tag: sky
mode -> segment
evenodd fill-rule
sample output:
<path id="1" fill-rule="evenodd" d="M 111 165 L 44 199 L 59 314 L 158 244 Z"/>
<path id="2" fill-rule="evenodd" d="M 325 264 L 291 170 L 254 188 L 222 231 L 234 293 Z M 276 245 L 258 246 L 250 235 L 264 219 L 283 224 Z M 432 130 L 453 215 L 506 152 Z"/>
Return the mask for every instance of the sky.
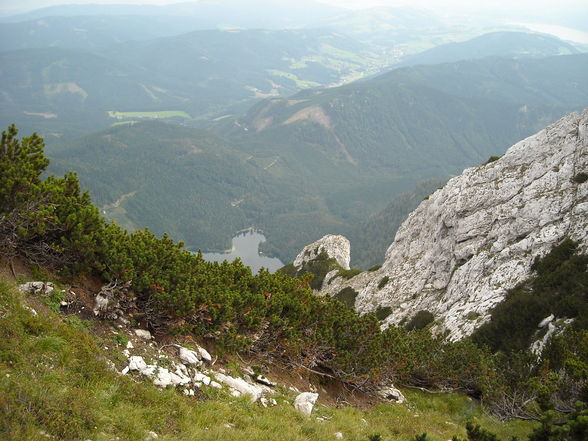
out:
<path id="1" fill-rule="evenodd" d="M 503 23 L 515 23 L 532 24 L 536 31 L 551 33 L 561 38 L 588 43 L 588 0 L 433 0 L 313 0 L 340 7 L 351 9 L 359 9 L 380 6 L 404 6 L 428 9 L 441 16 L 465 18 L 469 21 L 473 16 L 496 19 Z M 160 5 L 187 2 L 197 2 L 198 0 L 0 0 L 0 15 L 10 15 L 44 7 L 62 4 L 106 4 L 110 3 L 127 4 L 151 4 Z M 285 1 L 296 2 L 296 0 L 266 0 L 275 3 Z M 222 2 L 226 0 L 200 0 Z M 246 4 L 248 0 L 240 0 Z"/>
<path id="2" fill-rule="evenodd" d="M 377 6 L 415 6 L 438 10 L 448 9 L 455 10 L 475 10 L 486 11 L 490 10 L 533 11 L 550 11 L 566 9 L 586 12 L 588 20 L 588 2 L 584 0 L 468 0 L 336 0 L 317 0 L 321 2 L 351 9 L 358 9 Z M 4 13 L 20 10 L 30 10 L 52 5 L 74 3 L 79 4 L 104 3 L 149 4 L 160 4 L 179 3 L 183 0 L 0 0 L 0 10 Z"/>

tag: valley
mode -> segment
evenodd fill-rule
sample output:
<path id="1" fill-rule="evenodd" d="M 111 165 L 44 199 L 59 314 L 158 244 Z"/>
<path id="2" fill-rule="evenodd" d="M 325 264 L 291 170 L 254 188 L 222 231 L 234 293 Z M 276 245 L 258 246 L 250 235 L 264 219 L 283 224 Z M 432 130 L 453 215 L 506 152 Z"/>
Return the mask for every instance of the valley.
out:
<path id="1" fill-rule="evenodd" d="M 110 0 L 79 0 L 70 6 L 59 0 L 5 0 L 0 7 L 0 122 L 4 127 L 0 149 L 0 439 L 19 441 L 186 441 L 191 440 L 306 441 L 586 441 L 588 432 L 588 47 L 584 41 L 586 6 L 574 0 L 494 3 L 385 0 L 357 3 L 346 0 L 202 0 L 179 3 L 165 0 L 133 0 L 126 4 L 110 4 Z"/>

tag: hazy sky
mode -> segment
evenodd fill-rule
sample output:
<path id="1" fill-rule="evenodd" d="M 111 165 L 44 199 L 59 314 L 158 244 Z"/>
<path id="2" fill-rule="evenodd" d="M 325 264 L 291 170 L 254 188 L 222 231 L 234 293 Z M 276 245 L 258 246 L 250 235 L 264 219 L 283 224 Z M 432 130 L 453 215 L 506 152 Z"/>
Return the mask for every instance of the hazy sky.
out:
<path id="1" fill-rule="evenodd" d="M 584 0 L 457 0 L 325 0 L 318 0 L 322 2 L 342 7 L 357 9 L 384 5 L 391 6 L 404 5 L 425 7 L 436 10 L 450 9 L 455 10 L 491 10 L 498 11 L 502 10 L 515 11 L 538 11 L 545 12 L 565 9 L 585 12 L 588 20 L 588 2 Z M 29 10 L 57 4 L 107 3 L 146 4 L 160 4 L 179 3 L 183 0 L 48 0 L 0 0 L 0 10 L 5 13 L 20 10 Z M 277 2 L 281 0 L 273 0 Z"/>

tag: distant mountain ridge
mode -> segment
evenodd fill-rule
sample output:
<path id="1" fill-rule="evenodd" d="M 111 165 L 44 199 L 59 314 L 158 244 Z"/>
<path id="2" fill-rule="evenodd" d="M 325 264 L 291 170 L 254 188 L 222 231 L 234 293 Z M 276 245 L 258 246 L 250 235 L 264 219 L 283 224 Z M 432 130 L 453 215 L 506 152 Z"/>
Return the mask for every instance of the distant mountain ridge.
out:
<path id="1" fill-rule="evenodd" d="M 529 33 L 525 32 L 502 31 L 488 33 L 463 42 L 444 44 L 413 55 L 408 55 L 401 60 L 400 66 L 404 66 L 424 64 L 434 64 L 476 59 L 487 57 L 541 57 L 559 55 L 568 55 L 582 52 L 573 45 L 550 35 Z"/>
<path id="2" fill-rule="evenodd" d="M 342 35 L 323 31 L 300 30 L 272 31 L 263 30 L 235 31 L 209 30 L 141 42 L 122 43 L 98 50 L 66 49 L 54 47 L 12 51 L 0 53 L 0 77 L 1 105 L 0 118 L 4 125 L 14 121 L 21 127 L 41 132 L 50 140 L 55 134 L 70 135 L 69 130 L 80 133 L 106 127 L 117 121 L 107 116 L 109 111 L 127 112 L 184 111 L 187 118 L 196 118 L 234 111 L 234 106 L 248 107 L 250 103 L 263 97 L 288 95 L 305 88 L 336 83 L 382 69 L 386 61 L 367 46 Z"/>

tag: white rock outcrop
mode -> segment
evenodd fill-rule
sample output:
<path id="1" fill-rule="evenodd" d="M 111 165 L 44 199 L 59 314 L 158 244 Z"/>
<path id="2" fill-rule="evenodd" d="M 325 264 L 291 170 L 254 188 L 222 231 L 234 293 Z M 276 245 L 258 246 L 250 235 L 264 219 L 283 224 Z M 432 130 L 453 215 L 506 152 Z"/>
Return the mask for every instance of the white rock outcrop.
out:
<path id="1" fill-rule="evenodd" d="M 202 364 L 199 354 L 194 351 L 188 349 L 183 347 L 179 347 L 179 357 L 181 361 L 187 364 L 192 365 L 198 366 Z"/>
<path id="2" fill-rule="evenodd" d="M 406 400 L 403 394 L 399 390 L 392 386 L 383 386 L 376 391 L 376 394 L 382 399 L 396 403 L 401 404 L 405 402 Z"/>
<path id="3" fill-rule="evenodd" d="M 310 416 L 312 412 L 314 406 L 318 398 L 319 394 L 310 392 L 305 392 L 299 394 L 295 399 L 294 404 L 294 408 L 305 415 Z"/>
<path id="4" fill-rule="evenodd" d="M 580 251 L 586 252 L 588 247 L 588 182 L 579 178 L 588 172 L 588 108 L 581 114 L 570 114 L 538 133 L 514 145 L 499 159 L 481 166 L 468 169 L 424 200 L 400 227 L 393 242 L 387 250 L 385 262 L 378 271 L 364 273 L 345 282 L 339 278 L 331 285 L 323 285 L 322 293 L 332 295 L 349 286 L 358 292 L 355 303 L 356 310 L 362 314 L 386 307 L 391 308 L 391 313 L 383 320 L 383 327 L 409 319 L 419 311 L 429 311 L 436 316 L 435 330 L 449 330 L 449 339 L 456 340 L 468 335 L 489 319 L 491 309 L 503 300 L 507 291 L 529 277 L 534 258 L 543 256 L 566 237 L 580 243 Z"/>
<path id="5" fill-rule="evenodd" d="M 306 246 L 297 256 L 293 263 L 294 267 L 299 269 L 306 263 L 315 259 L 319 255 L 324 251 L 330 258 L 334 258 L 341 267 L 347 270 L 350 270 L 350 243 L 348 239 L 340 235 L 327 235 L 312 244 Z"/>
<path id="6" fill-rule="evenodd" d="M 35 295 L 41 295 L 45 296 L 51 294 L 55 288 L 54 287 L 53 283 L 49 282 L 37 281 L 33 281 L 31 282 L 27 282 L 22 284 L 17 287 L 20 292 Z"/>
<path id="7" fill-rule="evenodd" d="M 268 387 L 261 385 L 257 385 L 249 383 L 243 379 L 233 377 L 220 373 L 215 373 L 215 378 L 220 382 L 226 385 L 234 392 L 234 396 L 249 395 L 252 403 L 258 400 L 266 393 L 274 393 Z"/>
<path id="8" fill-rule="evenodd" d="M 152 335 L 151 334 L 148 330 L 140 329 L 136 329 L 135 328 L 134 333 L 137 337 L 148 341 L 152 339 Z"/>

